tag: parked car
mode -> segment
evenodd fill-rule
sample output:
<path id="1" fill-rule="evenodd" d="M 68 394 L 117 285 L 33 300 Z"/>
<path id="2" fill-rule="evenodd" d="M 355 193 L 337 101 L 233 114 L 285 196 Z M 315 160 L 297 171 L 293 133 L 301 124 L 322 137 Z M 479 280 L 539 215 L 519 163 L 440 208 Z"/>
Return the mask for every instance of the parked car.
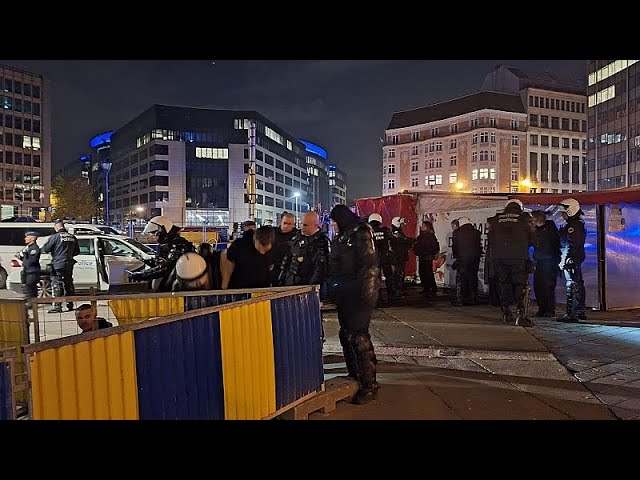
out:
<path id="1" fill-rule="evenodd" d="M 144 265 L 144 261 L 155 258 L 155 252 L 150 248 L 128 237 L 94 232 L 80 233 L 78 229 L 74 234 L 78 240 L 81 253 L 75 257 L 76 262 L 73 273 L 75 286 L 77 291 L 87 290 L 93 287 L 100 292 L 109 291 L 110 283 L 114 282 L 120 285 L 128 283 L 126 272 L 138 269 Z M 51 255 L 42 253 L 40 260 L 42 271 L 42 277 L 39 287 L 39 296 L 52 296 L 51 284 L 48 271 L 51 260 Z M 21 261 L 14 256 L 10 262 L 10 269 L 7 281 L 7 288 L 20 293 L 22 289 L 20 276 L 22 265 Z M 42 248 L 49 236 L 44 236 L 37 239 L 37 243 Z M 17 253 L 20 249 L 16 249 L 13 254 Z"/>

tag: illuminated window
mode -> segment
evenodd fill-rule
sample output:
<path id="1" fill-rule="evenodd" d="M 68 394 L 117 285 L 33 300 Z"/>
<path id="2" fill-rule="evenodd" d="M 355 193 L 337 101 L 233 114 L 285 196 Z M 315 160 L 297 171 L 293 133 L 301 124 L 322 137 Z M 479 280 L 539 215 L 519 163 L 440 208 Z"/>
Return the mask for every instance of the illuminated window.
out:
<path id="1" fill-rule="evenodd" d="M 453 172 L 449 174 L 449 183 L 452 184 L 457 182 L 457 172 Z"/>
<path id="2" fill-rule="evenodd" d="M 474 181 L 478 179 L 478 171 L 477 169 L 473 169 L 472 172 L 472 180 L 474 180 Z"/>
<path id="3" fill-rule="evenodd" d="M 489 168 L 489 178 L 493 180 L 497 179 L 496 178 L 496 173 L 495 168 L 491 168 L 490 170 Z"/>
<path id="4" fill-rule="evenodd" d="M 436 185 L 442 185 L 443 183 L 443 176 L 440 174 L 436 175 L 435 176 L 435 181 Z"/>
<path id="5" fill-rule="evenodd" d="M 286 143 L 287 149 L 292 150 L 292 142 L 289 140 L 287 140 Z"/>
<path id="6" fill-rule="evenodd" d="M 273 140 L 282 145 L 286 144 L 284 143 L 284 137 L 278 133 L 276 131 L 265 125 L 265 135 L 269 138 Z"/>
<path id="7" fill-rule="evenodd" d="M 196 147 L 196 158 L 222 159 L 228 159 L 228 148 L 216 148 L 200 147 Z"/>
<path id="8" fill-rule="evenodd" d="M 489 169 L 485 168 L 481 168 L 480 170 L 479 168 L 479 179 L 488 179 L 489 177 Z"/>

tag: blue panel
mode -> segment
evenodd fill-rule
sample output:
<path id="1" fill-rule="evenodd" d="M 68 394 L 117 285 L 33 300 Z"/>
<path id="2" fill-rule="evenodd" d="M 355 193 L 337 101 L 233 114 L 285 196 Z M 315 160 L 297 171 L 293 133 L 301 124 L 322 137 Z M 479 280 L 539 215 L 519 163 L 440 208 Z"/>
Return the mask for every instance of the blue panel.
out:
<path id="1" fill-rule="evenodd" d="M 244 293 L 240 294 L 228 294 L 184 297 L 185 301 L 185 311 L 189 311 L 204 308 L 226 304 L 241 300 L 244 300 L 250 298 L 250 293 Z"/>
<path id="2" fill-rule="evenodd" d="M 8 420 L 13 419 L 12 390 L 12 382 L 9 364 L 4 362 L 0 362 L 0 420 Z"/>
<path id="3" fill-rule="evenodd" d="M 319 390 L 323 382 L 322 346 L 321 333 L 321 316 L 318 296 L 316 292 L 307 293 L 271 300 L 276 382 L 276 408 L 281 408 L 311 392 Z"/>
<path id="4" fill-rule="evenodd" d="M 224 403 L 220 338 L 219 314 L 215 312 L 210 314 L 138 330 L 135 331 L 136 363 L 140 419 L 224 419 Z"/>

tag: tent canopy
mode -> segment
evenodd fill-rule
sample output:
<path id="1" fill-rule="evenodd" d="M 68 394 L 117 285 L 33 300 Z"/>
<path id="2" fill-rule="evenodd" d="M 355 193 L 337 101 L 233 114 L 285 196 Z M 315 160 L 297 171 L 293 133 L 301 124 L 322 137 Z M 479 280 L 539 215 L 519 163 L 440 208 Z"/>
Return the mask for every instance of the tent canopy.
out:
<path id="1" fill-rule="evenodd" d="M 519 200 L 526 204 L 532 204 L 549 205 L 556 204 L 567 198 L 574 198 L 582 205 L 628 203 L 640 202 L 640 186 L 635 186 L 626 188 L 605 190 L 590 192 L 569 193 L 555 194 L 540 194 L 536 193 L 532 194 L 515 194 L 509 195 L 509 198 L 514 198 Z"/>

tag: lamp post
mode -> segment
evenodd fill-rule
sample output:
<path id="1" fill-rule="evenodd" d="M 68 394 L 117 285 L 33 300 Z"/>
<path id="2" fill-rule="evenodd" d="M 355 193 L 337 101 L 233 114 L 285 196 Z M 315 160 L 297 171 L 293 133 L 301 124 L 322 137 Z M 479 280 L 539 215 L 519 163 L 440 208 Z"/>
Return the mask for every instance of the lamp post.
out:
<path id="1" fill-rule="evenodd" d="M 429 176 L 428 181 L 428 185 L 432 191 L 436 183 L 436 180 L 434 176 Z"/>
<path id="2" fill-rule="evenodd" d="M 296 228 L 300 227 L 299 226 L 298 215 L 298 198 L 300 195 L 299 191 L 294 193 L 295 200 L 295 204 L 296 220 Z"/>
<path id="3" fill-rule="evenodd" d="M 112 166 L 112 162 L 103 162 L 102 165 L 103 172 L 105 173 L 105 193 L 104 197 L 105 199 L 105 216 L 104 221 L 105 225 L 110 225 L 109 206 L 109 173 Z"/>

